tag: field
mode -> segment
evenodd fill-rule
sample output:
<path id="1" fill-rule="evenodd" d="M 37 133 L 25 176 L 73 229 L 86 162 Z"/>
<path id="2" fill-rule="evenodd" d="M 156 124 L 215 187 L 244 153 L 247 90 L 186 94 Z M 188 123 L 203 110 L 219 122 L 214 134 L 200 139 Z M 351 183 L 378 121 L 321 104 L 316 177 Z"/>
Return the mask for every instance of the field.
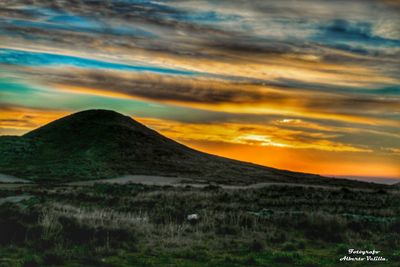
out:
<path id="1" fill-rule="evenodd" d="M 0 186 L 0 267 L 74 266 L 230 266 L 400 266 L 400 191 L 394 187 L 375 187 L 360 189 L 333 186 L 327 187 L 272 184 L 268 186 L 250 188 L 224 187 L 214 184 L 206 184 L 201 187 L 187 185 L 183 186 L 132 184 L 106 184 L 94 183 L 90 185 L 30 185 Z M 351 248 L 361 250 L 378 250 L 387 261 L 351 262 L 340 261 Z M 199 219 L 191 222 L 186 218 L 191 214 L 198 214 Z"/>

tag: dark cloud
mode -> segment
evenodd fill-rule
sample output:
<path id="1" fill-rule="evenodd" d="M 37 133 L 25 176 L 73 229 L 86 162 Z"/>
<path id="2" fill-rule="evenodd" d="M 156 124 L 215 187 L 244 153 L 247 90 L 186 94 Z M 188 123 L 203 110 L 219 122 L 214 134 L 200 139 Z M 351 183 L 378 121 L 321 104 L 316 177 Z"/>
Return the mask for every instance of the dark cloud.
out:
<path id="1" fill-rule="evenodd" d="M 224 82 L 215 82 L 211 80 L 207 80 L 191 78 L 189 79 L 181 77 L 166 77 L 159 75 L 146 74 L 138 75 L 132 74 L 131 77 L 123 77 L 106 72 L 94 71 L 96 72 L 83 72 L 79 74 L 65 74 L 53 77 L 53 82 L 58 83 L 76 86 L 94 88 L 122 93 L 138 97 L 142 97 L 155 100 L 165 100 L 212 104 L 225 103 L 245 103 L 258 102 L 267 99 L 271 101 L 280 101 L 286 98 L 275 93 L 266 95 L 261 92 L 240 90 L 240 84 L 231 84 Z"/>
<path id="2" fill-rule="evenodd" d="M 263 104 L 277 107 L 281 105 L 295 108 L 335 114 L 344 114 L 368 116 L 379 116 L 400 113 L 400 100 L 392 97 L 383 97 L 352 95 L 344 94 L 316 93 L 312 91 L 294 90 L 289 93 L 285 90 L 275 90 L 271 91 L 250 83 L 239 83 L 200 78 L 186 78 L 179 76 L 166 77 L 161 75 L 146 73 L 121 76 L 107 71 L 81 71 L 74 73 L 58 73 L 53 76 L 47 76 L 47 82 L 80 87 L 94 88 L 106 91 L 111 91 L 158 101 L 170 101 L 209 104 Z"/>
<path id="3" fill-rule="evenodd" d="M 347 20 L 351 11 L 362 13 L 372 5 L 380 15 L 388 7 L 381 1 L 355 1 L 347 9 L 343 7 L 346 1 L 332 1 L 328 3 L 320 1 L 250 1 L 223 1 L 217 2 L 195 1 L 189 5 L 185 5 L 186 1 L 103 1 L 81 0 L 68 1 L 60 0 L 51 1 L 39 0 L 32 1 L 20 0 L 9 0 L 0 5 L 0 13 L 3 17 L 0 29 L 6 36 L 14 35 L 27 41 L 67 48 L 72 46 L 87 50 L 95 49 L 100 51 L 107 48 L 128 50 L 132 53 L 139 49 L 195 58 L 215 58 L 222 61 L 241 56 L 246 56 L 245 60 L 250 61 L 270 55 L 299 54 L 312 54 L 317 52 L 322 60 L 332 61 L 340 55 L 341 62 L 357 64 L 352 57 L 329 52 L 324 48 L 318 50 L 311 42 L 320 42 L 330 48 L 347 51 L 351 53 L 372 56 L 376 58 L 384 56 L 382 52 L 373 51 L 362 46 L 349 45 L 349 41 L 357 40 L 364 44 L 390 43 L 398 46 L 398 41 L 382 37 L 373 32 L 374 21 L 369 21 L 365 14 L 365 22 L 352 23 Z M 327 10 L 343 10 L 344 14 L 332 14 L 345 18 L 336 19 L 324 16 Z M 226 22 L 217 21 L 219 16 L 229 16 L 233 17 Z M 25 24 L 19 25 L 14 19 L 25 19 Z M 196 14 L 202 19 L 195 20 L 191 18 Z M 208 17 L 201 14 L 210 14 L 215 14 Z M 89 27 L 94 22 L 96 27 Z M 360 6 L 365 8 L 359 12 Z M 221 11 L 226 9 L 226 15 Z M 381 66 L 387 62 L 380 62 Z"/>
<path id="4" fill-rule="evenodd" d="M 329 110 L 337 114 L 350 114 L 357 115 L 355 114 L 374 115 L 382 115 L 382 113 L 392 113 L 397 114 L 400 110 L 400 103 L 399 99 L 388 97 L 381 97 L 377 98 L 373 96 L 366 97 L 358 96 L 339 96 L 328 97 L 330 96 L 320 97 L 315 97 L 312 101 L 308 103 L 306 102 L 305 106 L 311 109 L 320 110 Z"/>

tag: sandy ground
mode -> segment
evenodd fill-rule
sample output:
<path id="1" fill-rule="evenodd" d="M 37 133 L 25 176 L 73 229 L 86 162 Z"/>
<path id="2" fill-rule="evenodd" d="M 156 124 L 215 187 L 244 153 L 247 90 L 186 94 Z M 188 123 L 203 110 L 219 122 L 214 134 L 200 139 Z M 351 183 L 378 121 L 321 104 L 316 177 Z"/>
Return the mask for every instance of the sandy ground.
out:
<path id="1" fill-rule="evenodd" d="M 119 178 L 97 180 L 83 181 L 68 183 L 70 185 L 81 185 L 79 186 L 88 185 L 93 185 L 96 183 L 100 183 L 121 184 L 136 183 L 150 185 L 161 185 L 159 186 L 168 185 L 179 185 L 179 183 L 183 180 L 187 180 L 183 178 L 171 177 L 157 176 L 135 175 L 126 175 L 128 176 L 117 177 Z"/>
<path id="2" fill-rule="evenodd" d="M 0 205 L 4 204 L 5 203 L 16 203 L 20 202 L 24 200 L 26 200 L 32 197 L 33 196 L 27 195 L 22 195 L 18 196 L 11 196 L 3 198 L 0 198 Z"/>
<path id="3" fill-rule="evenodd" d="M 73 182 L 67 185 L 80 186 L 91 186 L 97 183 L 120 184 L 143 184 L 148 185 L 169 186 L 180 187 L 189 186 L 199 188 L 203 188 L 210 185 L 209 183 L 199 183 L 193 180 L 186 178 L 169 177 L 157 176 L 135 175 L 127 175 L 119 178 L 98 180 L 87 181 Z M 211 183 L 211 185 L 219 186 L 220 188 L 233 190 L 238 189 L 256 189 L 275 185 L 284 186 L 307 187 L 330 189 L 340 189 L 336 187 L 320 185 L 316 185 L 293 183 L 263 182 L 265 183 L 257 183 L 249 185 L 231 185 L 219 184 Z"/>
<path id="4" fill-rule="evenodd" d="M 2 174 L 0 174 L 0 183 L 31 183 L 31 181 L 18 178 L 13 176 Z"/>

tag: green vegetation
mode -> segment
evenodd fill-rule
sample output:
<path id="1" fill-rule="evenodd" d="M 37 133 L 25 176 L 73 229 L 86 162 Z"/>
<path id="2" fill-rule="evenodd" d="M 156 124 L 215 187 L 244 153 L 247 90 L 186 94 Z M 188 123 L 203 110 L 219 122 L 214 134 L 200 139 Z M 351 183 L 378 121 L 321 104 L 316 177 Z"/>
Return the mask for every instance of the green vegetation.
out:
<path id="1" fill-rule="evenodd" d="M 296 186 L 271 186 L 259 189 L 228 190 L 213 186 L 204 188 L 159 186 L 94 184 L 94 186 L 29 186 L 17 188 L 13 195 L 31 195 L 30 199 L 14 204 L 7 203 L 0 206 L 0 266 L 14 267 L 43 266 L 217 266 L 392 266 L 398 266 L 400 259 L 400 195 L 398 190 L 364 190 L 341 188 L 326 189 Z M 348 248 L 380 250 L 388 262 L 339 262 L 339 258 L 346 256 Z M 201 218 L 194 222 L 187 221 L 187 215 L 197 213 Z M 2 190 L 0 196 L 10 196 L 12 191 Z"/>

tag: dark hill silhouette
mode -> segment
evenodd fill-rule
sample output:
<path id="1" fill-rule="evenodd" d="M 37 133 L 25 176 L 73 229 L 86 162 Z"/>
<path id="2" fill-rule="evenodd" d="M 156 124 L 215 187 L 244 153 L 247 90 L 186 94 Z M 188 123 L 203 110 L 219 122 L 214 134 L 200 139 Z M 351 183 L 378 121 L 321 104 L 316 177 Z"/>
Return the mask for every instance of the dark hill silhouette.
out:
<path id="1" fill-rule="evenodd" d="M 82 180 L 113 178 L 118 176 L 132 174 L 155 175 L 190 178 L 223 182 L 249 183 L 270 181 L 283 182 L 319 183 L 323 181 L 333 180 L 316 175 L 285 171 L 229 159 L 197 151 L 165 137 L 130 118 L 113 111 L 103 110 L 89 110 L 76 113 L 57 120 L 19 137 L 13 136 L 0 137 L 0 173 L 38 181 L 64 182 Z"/>

